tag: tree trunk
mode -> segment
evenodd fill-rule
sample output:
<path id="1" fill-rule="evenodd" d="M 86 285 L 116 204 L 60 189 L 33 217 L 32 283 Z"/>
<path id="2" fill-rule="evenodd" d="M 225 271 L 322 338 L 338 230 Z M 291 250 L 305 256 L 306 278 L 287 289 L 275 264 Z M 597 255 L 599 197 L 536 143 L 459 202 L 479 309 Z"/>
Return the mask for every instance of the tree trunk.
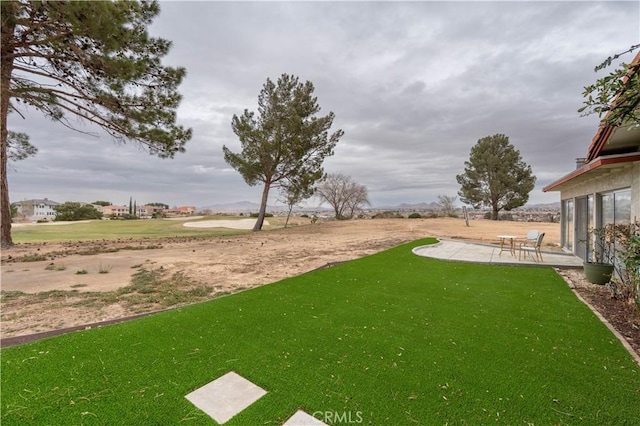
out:
<path id="1" fill-rule="evenodd" d="M 0 135 L 1 139 L 0 160 L 0 247 L 5 248 L 9 247 L 13 245 L 11 234 L 11 211 L 9 198 L 7 174 L 7 158 L 8 138 L 7 119 L 9 110 L 10 98 L 10 84 L 13 65 L 12 42 L 15 25 L 15 19 L 12 20 L 14 3 L 3 2 L 2 7 L 2 18 L 3 20 L 0 44 L 2 47 L 0 55 L 0 90 L 1 94 L 0 121 Z"/>
<path id="2" fill-rule="evenodd" d="M 493 207 L 492 214 L 492 220 L 493 220 L 497 221 L 499 218 L 499 214 L 498 216 L 499 210 L 496 208 L 498 207 Z"/>
<path id="3" fill-rule="evenodd" d="M 284 227 L 285 229 L 287 226 L 292 212 L 293 206 L 293 205 L 289 205 L 289 208 L 287 216 Z"/>
<path id="4" fill-rule="evenodd" d="M 266 181 L 264 186 L 262 196 L 261 204 L 259 213 L 258 218 L 254 226 L 253 231 L 260 231 L 262 228 L 266 212 L 267 203 L 270 186 L 270 181 Z"/>

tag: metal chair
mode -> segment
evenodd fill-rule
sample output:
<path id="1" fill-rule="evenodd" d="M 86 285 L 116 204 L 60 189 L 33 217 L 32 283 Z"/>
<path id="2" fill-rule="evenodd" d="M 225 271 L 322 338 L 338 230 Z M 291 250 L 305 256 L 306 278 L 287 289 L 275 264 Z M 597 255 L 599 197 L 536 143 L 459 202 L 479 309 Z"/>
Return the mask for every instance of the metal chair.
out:
<path id="1" fill-rule="evenodd" d="M 528 246 L 532 247 L 536 245 L 537 239 L 539 235 L 540 234 L 538 230 L 533 229 L 527 232 L 525 239 L 520 242 L 520 246 L 525 245 L 523 246 Z"/>
<path id="2" fill-rule="evenodd" d="M 540 263 L 544 261 L 543 260 L 541 251 L 542 243 L 545 233 L 539 233 L 533 246 L 527 246 L 524 242 L 520 244 L 518 260 L 522 260 L 522 251 L 529 252 L 536 263 Z"/>

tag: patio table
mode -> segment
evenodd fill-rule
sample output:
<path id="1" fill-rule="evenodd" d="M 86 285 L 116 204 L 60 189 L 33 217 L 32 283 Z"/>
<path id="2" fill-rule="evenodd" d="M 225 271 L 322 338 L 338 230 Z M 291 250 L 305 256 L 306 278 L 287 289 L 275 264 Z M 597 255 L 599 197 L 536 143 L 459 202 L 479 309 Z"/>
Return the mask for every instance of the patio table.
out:
<path id="1" fill-rule="evenodd" d="M 506 235 L 500 235 L 496 236 L 500 239 L 500 250 L 499 255 L 504 251 L 508 250 L 511 254 L 511 255 L 515 257 L 515 240 L 518 236 Z M 507 242 L 508 239 L 508 244 Z"/>

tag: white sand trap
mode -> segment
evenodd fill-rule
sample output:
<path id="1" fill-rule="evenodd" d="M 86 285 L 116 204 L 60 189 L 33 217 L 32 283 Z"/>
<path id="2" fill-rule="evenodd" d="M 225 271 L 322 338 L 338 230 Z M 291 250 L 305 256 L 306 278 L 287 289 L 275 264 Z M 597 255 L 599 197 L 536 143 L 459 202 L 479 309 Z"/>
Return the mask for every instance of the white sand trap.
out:
<path id="1" fill-rule="evenodd" d="M 242 411 L 267 393 L 266 391 L 234 372 L 230 372 L 185 396 L 186 398 L 198 408 L 207 414 L 220 424 L 223 424 Z"/>
<path id="2" fill-rule="evenodd" d="M 184 217 L 178 217 L 166 218 L 163 220 L 176 221 L 182 221 L 195 220 L 203 218 L 205 216 L 186 216 Z"/>
<path id="3" fill-rule="evenodd" d="M 298 410 L 295 414 L 284 423 L 283 426 L 327 426 L 325 423 L 312 416 L 301 410 Z"/>
<path id="4" fill-rule="evenodd" d="M 183 226 L 187 227 L 200 228 L 212 228 L 219 227 L 235 229 L 252 229 L 256 223 L 257 219 L 250 218 L 252 219 L 226 220 L 211 220 L 191 222 L 184 223 Z M 269 225 L 269 221 L 264 220 L 263 225 Z"/>

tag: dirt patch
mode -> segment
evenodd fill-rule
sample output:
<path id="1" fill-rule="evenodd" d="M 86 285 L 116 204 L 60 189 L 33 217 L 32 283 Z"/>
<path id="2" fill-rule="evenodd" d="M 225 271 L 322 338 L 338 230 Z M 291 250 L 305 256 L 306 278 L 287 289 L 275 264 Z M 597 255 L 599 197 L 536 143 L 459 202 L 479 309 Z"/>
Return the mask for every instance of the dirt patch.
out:
<path id="1" fill-rule="evenodd" d="M 386 219 L 320 222 L 313 225 L 298 220 L 294 227 L 231 237 L 152 239 L 116 241 L 98 241 L 57 244 L 21 244 L 2 252 L 2 337 L 7 338 L 114 319 L 168 307 L 160 303 L 133 303 L 130 298 L 112 303 L 104 294 L 119 291 L 131 285 L 134 275 L 142 271 L 161 271 L 164 277 L 180 276 L 179 280 L 171 281 L 183 291 L 210 287 L 210 292 L 201 297 L 209 298 L 268 283 L 310 271 L 331 263 L 347 261 L 384 250 L 402 243 L 430 236 L 452 238 L 498 244 L 497 234 L 525 235 L 532 228 L 546 233 L 544 249 L 559 249 L 560 224 L 543 223 L 496 222 L 481 220 L 471 221 L 468 228 L 461 219 L 439 219 Z M 622 314 L 612 305 L 607 311 L 613 325 L 619 330 L 629 324 L 628 330 L 622 333 L 635 343 L 640 342 L 640 320 L 629 313 Z M 609 294 L 595 291 L 589 292 L 604 303 L 609 303 Z M 96 303 L 87 302 L 91 293 L 103 293 Z"/>

